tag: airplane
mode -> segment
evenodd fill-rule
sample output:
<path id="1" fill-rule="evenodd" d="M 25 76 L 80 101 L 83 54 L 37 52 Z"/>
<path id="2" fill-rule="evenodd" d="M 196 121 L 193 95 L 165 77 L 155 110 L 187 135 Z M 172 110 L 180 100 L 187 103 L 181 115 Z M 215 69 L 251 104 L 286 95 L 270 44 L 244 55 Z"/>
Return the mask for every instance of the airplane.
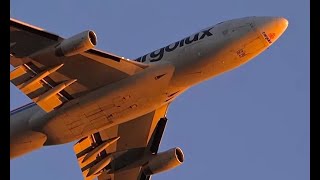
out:
<path id="1" fill-rule="evenodd" d="M 188 89 L 202 82 L 234 69 L 246 63 L 267 49 L 284 33 L 288 25 L 288 20 L 282 17 L 254 16 L 229 20 L 219 23 L 159 49 L 132 60 L 93 48 L 97 45 L 97 36 L 93 30 L 87 30 L 68 38 L 64 38 L 40 28 L 10 17 L 10 63 L 15 69 L 10 72 L 10 82 L 34 102 L 25 105 L 10 112 L 10 159 L 21 156 L 43 147 L 75 142 L 73 149 L 84 179 L 115 180 L 133 179 L 144 180 L 151 179 L 152 175 L 166 171 L 179 166 L 184 162 L 184 154 L 180 147 L 176 147 L 163 152 L 158 152 L 161 140 L 167 121 L 166 115 L 170 104 L 180 95 Z"/>

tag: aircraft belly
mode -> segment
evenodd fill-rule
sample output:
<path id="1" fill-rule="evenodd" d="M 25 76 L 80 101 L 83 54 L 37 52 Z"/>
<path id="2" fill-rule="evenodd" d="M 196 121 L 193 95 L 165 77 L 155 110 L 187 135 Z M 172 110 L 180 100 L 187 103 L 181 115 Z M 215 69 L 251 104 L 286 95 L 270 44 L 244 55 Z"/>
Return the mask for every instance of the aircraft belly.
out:
<path id="1" fill-rule="evenodd" d="M 49 137 L 45 145 L 65 143 L 84 137 L 101 130 L 130 120 L 149 112 L 164 104 L 166 97 L 165 93 L 175 68 L 170 63 L 164 63 L 153 67 L 147 68 L 145 71 L 113 84 L 98 89 L 80 98 L 74 100 L 74 102 L 70 101 L 70 105 L 66 104 L 66 107 L 57 110 L 57 114 L 43 126 L 42 131 Z"/>

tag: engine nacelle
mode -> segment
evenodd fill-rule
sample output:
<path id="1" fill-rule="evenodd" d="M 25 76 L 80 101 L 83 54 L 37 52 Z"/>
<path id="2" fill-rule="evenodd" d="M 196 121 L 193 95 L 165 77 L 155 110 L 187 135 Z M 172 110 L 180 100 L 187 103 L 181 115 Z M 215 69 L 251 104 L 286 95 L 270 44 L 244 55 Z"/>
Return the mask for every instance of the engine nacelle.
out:
<path id="1" fill-rule="evenodd" d="M 96 35 L 93 31 L 89 30 L 87 30 L 62 41 L 56 48 L 55 52 L 57 56 L 70 56 L 78 54 L 93 48 L 97 43 L 97 39 Z"/>
<path id="2" fill-rule="evenodd" d="M 176 167 L 182 164 L 184 160 L 184 155 L 181 149 L 177 147 L 178 148 L 173 148 L 164 152 L 158 154 L 153 157 L 144 168 L 144 172 L 146 175 L 150 175 L 166 171 Z"/>

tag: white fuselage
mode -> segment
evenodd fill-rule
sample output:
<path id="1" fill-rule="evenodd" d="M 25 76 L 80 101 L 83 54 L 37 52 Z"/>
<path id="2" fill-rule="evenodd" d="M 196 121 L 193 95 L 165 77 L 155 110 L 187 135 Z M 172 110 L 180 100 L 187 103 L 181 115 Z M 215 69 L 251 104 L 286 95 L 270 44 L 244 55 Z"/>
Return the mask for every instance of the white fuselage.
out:
<path id="1" fill-rule="evenodd" d="M 143 115 L 172 101 L 187 89 L 196 84 L 240 66 L 259 54 L 272 44 L 284 31 L 287 25 L 287 21 L 282 18 L 260 17 L 248 17 L 224 22 L 203 30 L 186 38 L 143 56 L 136 59 L 136 61 L 150 64 L 150 67 L 134 75 L 127 78 L 100 88 L 85 95 L 79 98 L 71 100 L 58 109 L 49 113 L 45 113 L 41 108 L 36 105 L 30 105 L 11 112 L 10 123 L 11 136 L 10 143 L 11 157 L 15 157 L 20 155 L 42 147 L 44 145 L 52 145 L 70 142 L 107 128 L 126 122 Z M 273 34 L 271 38 L 269 34 Z"/>

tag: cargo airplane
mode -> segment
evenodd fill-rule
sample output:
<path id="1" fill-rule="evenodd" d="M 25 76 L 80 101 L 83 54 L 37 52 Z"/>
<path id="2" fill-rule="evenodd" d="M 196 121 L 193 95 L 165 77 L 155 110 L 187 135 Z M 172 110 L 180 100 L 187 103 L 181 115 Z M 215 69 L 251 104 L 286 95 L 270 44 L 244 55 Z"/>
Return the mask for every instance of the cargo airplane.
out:
<path id="1" fill-rule="evenodd" d="M 288 21 L 281 17 L 245 17 L 222 22 L 133 60 L 111 54 L 94 48 L 97 43 L 97 37 L 93 30 L 87 30 L 68 38 L 64 38 L 31 25 L 12 18 L 10 20 L 10 63 L 15 69 L 11 71 L 10 76 L 11 83 L 30 98 L 33 102 L 10 112 L 10 155 L 11 159 L 25 154 L 45 146 L 49 146 L 67 143 L 78 140 L 74 145 L 74 152 L 85 180 L 97 179 L 101 180 L 150 179 L 152 175 L 177 167 L 184 162 L 184 155 L 181 149 L 177 147 L 159 153 L 158 149 L 167 121 L 166 115 L 169 105 L 177 97 L 191 87 L 199 83 L 243 65 L 268 48 L 281 36 L 288 26 Z"/>

